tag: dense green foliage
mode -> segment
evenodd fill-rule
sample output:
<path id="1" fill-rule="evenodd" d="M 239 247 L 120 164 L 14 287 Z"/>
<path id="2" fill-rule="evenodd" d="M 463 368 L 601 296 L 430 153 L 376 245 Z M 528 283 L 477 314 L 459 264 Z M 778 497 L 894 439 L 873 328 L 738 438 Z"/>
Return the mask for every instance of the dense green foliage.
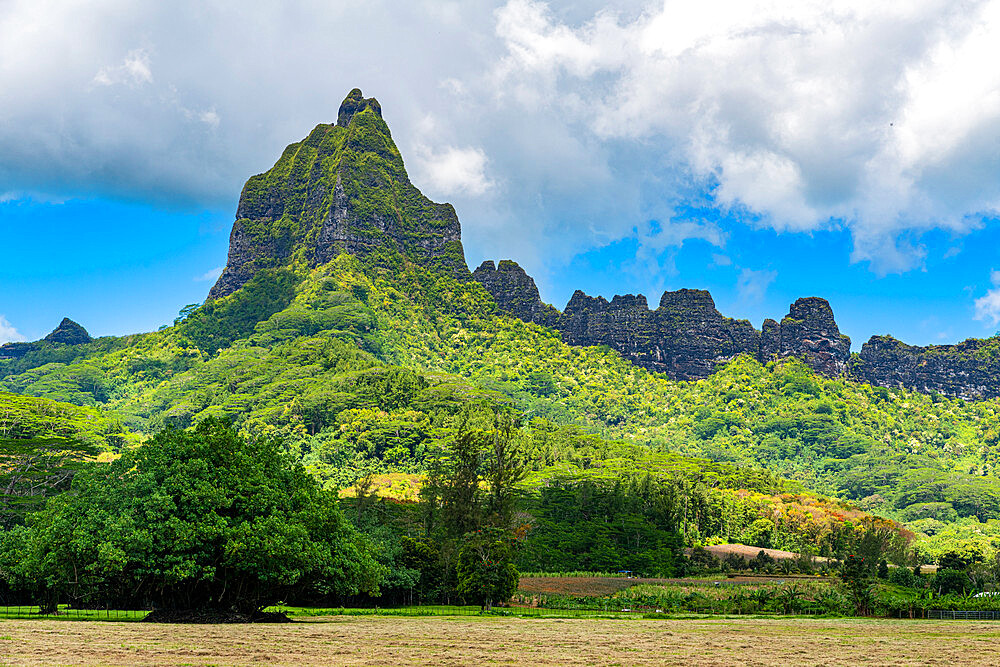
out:
<path id="1" fill-rule="evenodd" d="M 208 419 L 191 432 L 166 431 L 109 464 L 97 466 L 74 480 L 74 493 L 51 499 L 44 510 L 32 516 L 28 527 L 16 527 L 4 535 L 0 571 L 11 586 L 53 607 L 64 600 L 79 605 L 154 606 L 167 609 L 217 609 L 250 615 L 268 605 L 292 596 L 376 591 L 381 574 L 368 545 L 343 518 L 331 493 L 322 491 L 300 466 L 292 463 L 269 440 L 245 440 L 220 422 Z"/>
<path id="2" fill-rule="evenodd" d="M 382 251 L 363 260 L 345 254 L 303 276 L 287 306 L 249 328 L 244 318 L 221 319 L 204 350 L 191 334 L 205 306 L 171 328 L 113 343 L 95 341 L 69 363 L 36 356 L 31 369 L 21 360 L 0 363 L 4 385 L 21 392 L 48 395 L 46 387 L 92 368 L 99 372 L 103 395 L 77 380 L 68 394 L 90 404 L 100 397 L 135 430 L 155 430 L 166 425 L 186 428 L 212 415 L 233 419 L 246 434 L 278 437 L 325 485 L 346 487 L 368 474 L 429 471 L 437 451 L 446 445 L 454 417 L 467 405 L 508 405 L 527 417 L 526 460 L 532 475 L 551 466 L 547 477 L 558 476 L 560 466 L 605 473 L 601 484 L 630 483 L 635 471 L 616 468 L 618 455 L 600 443 L 610 439 L 640 446 L 647 452 L 671 452 L 733 464 L 733 470 L 765 470 L 911 525 L 921 538 L 917 548 L 928 557 L 960 544 L 973 543 L 991 554 L 1000 544 L 1000 531 L 989 527 L 1000 515 L 1000 484 L 994 474 L 1000 431 L 996 401 L 968 402 L 820 377 L 795 360 L 764 366 L 749 358 L 734 359 L 705 381 L 675 382 L 637 368 L 609 349 L 566 346 L 555 332 L 498 314 L 490 297 L 477 283 L 464 283 L 413 264 L 400 255 Z M 716 537 L 763 543 L 775 531 L 763 525 L 748 531 L 759 516 L 737 530 L 687 533 L 689 542 Z M 750 480 L 714 485 L 775 497 L 779 490 L 761 491 Z M 226 298 L 215 306 L 255 299 L 252 287 Z M 773 543 L 792 548 L 799 537 L 780 537 Z M 804 519 L 788 536 L 807 535 Z M 214 340 L 234 342 L 213 352 Z"/>
<path id="3" fill-rule="evenodd" d="M 517 588 L 519 577 L 518 570 L 513 562 L 513 539 L 510 533 L 499 528 L 487 527 L 478 531 L 463 544 L 459 552 L 456 568 L 457 582 L 457 592 L 471 602 L 480 604 L 482 608 L 488 610 L 495 604 L 501 604 L 509 600 Z"/>
<path id="4" fill-rule="evenodd" d="M 25 516 L 41 507 L 47 497 L 66 490 L 75 474 L 90 460 L 103 452 L 117 451 L 132 439 L 119 422 L 97 410 L 38 398 L 0 392 L 0 520 L 0 526 L 8 526 L 22 522 Z"/>

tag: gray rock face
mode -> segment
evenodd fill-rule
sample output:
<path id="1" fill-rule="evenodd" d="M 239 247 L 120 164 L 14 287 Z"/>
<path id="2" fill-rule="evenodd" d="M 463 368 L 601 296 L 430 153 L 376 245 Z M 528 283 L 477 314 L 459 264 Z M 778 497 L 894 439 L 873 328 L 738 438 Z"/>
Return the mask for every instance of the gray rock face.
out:
<path id="1" fill-rule="evenodd" d="M 655 345 L 655 319 L 647 304 L 645 297 L 641 295 L 616 295 L 610 303 L 602 297 L 593 298 L 578 290 L 573 294 L 557 325 L 564 341 L 574 345 L 606 345 L 618 351 L 638 365 L 650 368 L 661 362 L 662 355 Z"/>
<path id="2" fill-rule="evenodd" d="M 500 310 L 527 322 L 531 322 L 554 328 L 558 322 L 560 314 L 555 308 L 542 302 L 535 282 L 517 263 L 510 260 L 501 260 L 497 266 L 493 261 L 485 261 L 472 273 L 472 279 L 481 283 L 494 298 Z"/>
<path id="3" fill-rule="evenodd" d="M 765 320 L 762 329 L 759 358 L 763 361 L 791 356 L 799 357 L 815 370 L 827 376 L 835 377 L 844 375 L 850 358 L 850 338 L 840 333 L 829 304 L 825 299 L 814 297 L 800 298 L 792 304 L 788 313 L 779 324 L 773 320 Z"/>
<path id="4" fill-rule="evenodd" d="M 928 393 L 936 393 L 968 400 L 1000 396 L 1000 337 L 983 340 L 971 339 L 957 344 L 920 347 L 905 344 L 890 336 L 874 336 L 865 343 L 850 369 L 852 377 L 877 386 L 907 388 Z"/>
<path id="5" fill-rule="evenodd" d="M 665 372 L 678 379 L 696 379 L 706 377 L 713 372 L 718 364 L 742 354 L 757 355 L 760 335 L 748 321 L 726 318 L 719 313 L 709 292 L 704 290 L 683 289 L 663 294 L 656 312 L 659 342 L 663 349 Z"/>
<path id="6" fill-rule="evenodd" d="M 602 297 L 591 297 L 579 290 L 574 293 L 562 314 L 541 302 L 536 285 L 515 263 L 505 260 L 495 267 L 492 262 L 485 262 L 473 275 L 494 297 L 501 309 L 518 317 L 557 329 L 566 343 L 577 345 L 607 345 L 638 365 L 677 379 L 690 380 L 709 377 L 719 364 L 742 354 L 749 354 L 763 361 L 790 356 L 799 357 L 817 371 L 830 376 L 844 375 L 850 355 L 850 339 L 840 334 L 829 305 L 825 300 L 814 297 L 797 300 L 781 323 L 766 319 L 760 333 L 748 322 L 724 317 L 716 308 L 710 293 L 704 290 L 684 289 L 664 292 L 655 311 L 650 309 L 643 295 L 616 295 L 610 302 Z"/>
<path id="7" fill-rule="evenodd" d="M 561 315 L 553 308 L 541 302 L 535 282 L 515 263 L 505 259 L 495 266 L 492 261 L 484 262 L 473 275 L 492 295 L 501 309 L 524 320 L 538 323 L 558 330 L 565 342 L 575 345 L 605 345 L 617 351 L 637 365 L 681 379 L 696 379 L 706 377 L 714 371 L 717 364 L 743 353 L 758 354 L 759 335 L 750 323 L 726 318 L 719 313 L 708 291 L 685 289 L 663 293 L 657 310 L 650 310 L 645 295 L 616 295 L 610 302 L 602 297 L 591 297 L 579 290 L 575 292 Z"/>

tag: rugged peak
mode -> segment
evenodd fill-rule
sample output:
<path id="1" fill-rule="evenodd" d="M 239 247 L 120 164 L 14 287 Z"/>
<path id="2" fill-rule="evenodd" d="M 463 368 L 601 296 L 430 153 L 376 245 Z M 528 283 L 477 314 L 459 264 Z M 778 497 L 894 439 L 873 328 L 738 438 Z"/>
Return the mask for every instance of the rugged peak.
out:
<path id="1" fill-rule="evenodd" d="M 626 295 L 615 295 L 609 305 L 609 309 L 615 309 L 622 310 L 626 309 L 645 310 L 649 310 L 647 300 L 645 296 L 641 294 L 637 295 L 628 294 Z"/>
<path id="2" fill-rule="evenodd" d="M 68 318 L 63 318 L 60 324 L 50 333 L 44 339 L 45 341 L 70 345 L 89 343 L 93 340 L 85 328 Z"/>
<path id="3" fill-rule="evenodd" d="M 580 289 L 574 291 L 564 311 L 567 315 L 574 312 L 594 310 L 598 312 L 602 312 L 607 309 L 608 304 L 607 300 L 600 296 L 596 297 L 591 297 Z"/>
<path id="4" fill-rule="evenodd" d="M 789 312 L 779 323 L 767 319 L 762 326 L 761 361 L 790 356 L 800 357 L 813 369 L 828 376 L 840 376 L 845 373 L 850 355 L 850 338 L 840 333 L 831 308 L 827 300 L 817 297 L 798 298 L 790 307 Z"/>
<path id="5" fill-rule="evenodd" d="M 542 302 L 535 281 L 513 260 L 502 260 L 496 265 L 490 259 L 482 263 L 472 275 L 473 280 L 478 281 L 494 298 L 499 309 L 524 321 L 554 327 L 558 321 L 559 313 L 555 308 Z"/>
<path id="6" fill-rule="evenodd" d="M 401 156 L 382 117 L 379 103 L 355 88 L 343 102 L 336 124 L 319 124 L 305 139 L 287 147 L 270 171 L 251 177 L 243 188 L 230 238 L 229 256 L 224 271 L 208 295 L 211 300 L 225 297 L 245 285 L 260 269 L 281 267 L 300 262 L 310 266 L 322 265 L 342 253 L 364 256 L 386 250 L 407 256 L 413 263 L 447 271 L 461 281 L 470 278 L 462 247 L 460 226 L 453 206 L 429 201 L 409 180 Z"/>
<path id="7" fill-rule="evenodd" d="M 342 103 L 338 113 L 337 126 L 345 128 L 349 126 L 351 120 L 355 114 L 367 108 L 371 108 L 378 117 L 382 118 L 380 103 L 374 98 L 364 98 L 361 90 L 355 87 L 347 96 Z"/>
<path id="8" fill-rule="evenodd" d="M 658 307 L 672 310 L 680 308 L 713 311 L 717 312 L 715 304 L 710 292 L 704 290 L 683 288 L 675 291 L 665 291 L 661 297 Z"/>
<path id="9" fill-rule="evenodd" d="M 805 297 L 798 299 L 791 305 L 786 319 L 791 318 L 811 322 L 813 326 L 827 326 L 839 333 L 830 304 L 827 300 L 819 297 Z"/>

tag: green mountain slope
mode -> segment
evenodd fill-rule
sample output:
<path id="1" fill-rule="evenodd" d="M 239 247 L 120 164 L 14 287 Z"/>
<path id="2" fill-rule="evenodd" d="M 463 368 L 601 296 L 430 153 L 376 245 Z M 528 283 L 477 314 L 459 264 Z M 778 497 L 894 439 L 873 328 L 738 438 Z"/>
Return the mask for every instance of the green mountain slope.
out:
<path id="1" fill-rule="evenodd" d="M 677 382 L 635 366 L 607 347 L 571 347 L 553 330 L 501 314 L 489 293 L 469 276 L 462 254 L 457 218 L 449 205 L 430 202 L 410 183 L 377 103 L 355 92 L 348 97 L 336 124 L 318 126 L 304 141 L 288 147 L 272 170 L 248 180 L 235 221 L 227 269 L 205 304 L 159 332 L 65 344 L 41 341 L 20 357 L 0 358 L 0 390 L 105 408 L 135 432 L 148 433 L 167 426 L 186 428 L 212 415 L 233 419 L 247 434 L 279 437 L 325 482 L 343 486 L 370 472 L 422 472 L 449 436 L 453 418 L 465 408 L 513 407 L 523 415 L 534 469 L 552 478 L 598 470 L 625 480 L 656 468 L 644 453 L 672 453 L 730 463 L 743 470 L 764 468 L 819 492 L 856 501 L 859 506 L 904 521 L 931 536 L 1000 519 L 1000 484 L 996 469 L 1000 425 L 997 400 L 966 402 L 819 376 L 794 359 L 763 365 L 748 357 L 733 359 L 707 380 Z M 611 460 L 630 461 L 625 472 Z"/>

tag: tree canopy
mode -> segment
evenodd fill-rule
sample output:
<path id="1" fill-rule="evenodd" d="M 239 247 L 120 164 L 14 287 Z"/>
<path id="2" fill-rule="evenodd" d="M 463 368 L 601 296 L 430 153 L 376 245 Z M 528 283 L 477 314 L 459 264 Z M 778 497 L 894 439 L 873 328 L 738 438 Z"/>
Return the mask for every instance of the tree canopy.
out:
<path id="1" fill-rule="evenodd" d="M 209 418 L 191 431 L 166 430 L 110 464 L 94 466 L 89 473 L 77 475 L 72 492 L 50 500 L 45 509 L 33 516 L 28 527 L 17 527 L 4 536 L 2 572 L 15 588 L 20 587 L 50 606 L 57 600 L 78 604 L 151 605 L 161 609 L 190 610 L 214 609 L 251 616 L 264 607 L 293 595 L 377 593 L 382 569 L 376 562 L 368 542 L 344 519 L 331 492 L 323 491 L 299 464 L 292 463 L 274 441 L 244 439 L 225 423 Z"/>

